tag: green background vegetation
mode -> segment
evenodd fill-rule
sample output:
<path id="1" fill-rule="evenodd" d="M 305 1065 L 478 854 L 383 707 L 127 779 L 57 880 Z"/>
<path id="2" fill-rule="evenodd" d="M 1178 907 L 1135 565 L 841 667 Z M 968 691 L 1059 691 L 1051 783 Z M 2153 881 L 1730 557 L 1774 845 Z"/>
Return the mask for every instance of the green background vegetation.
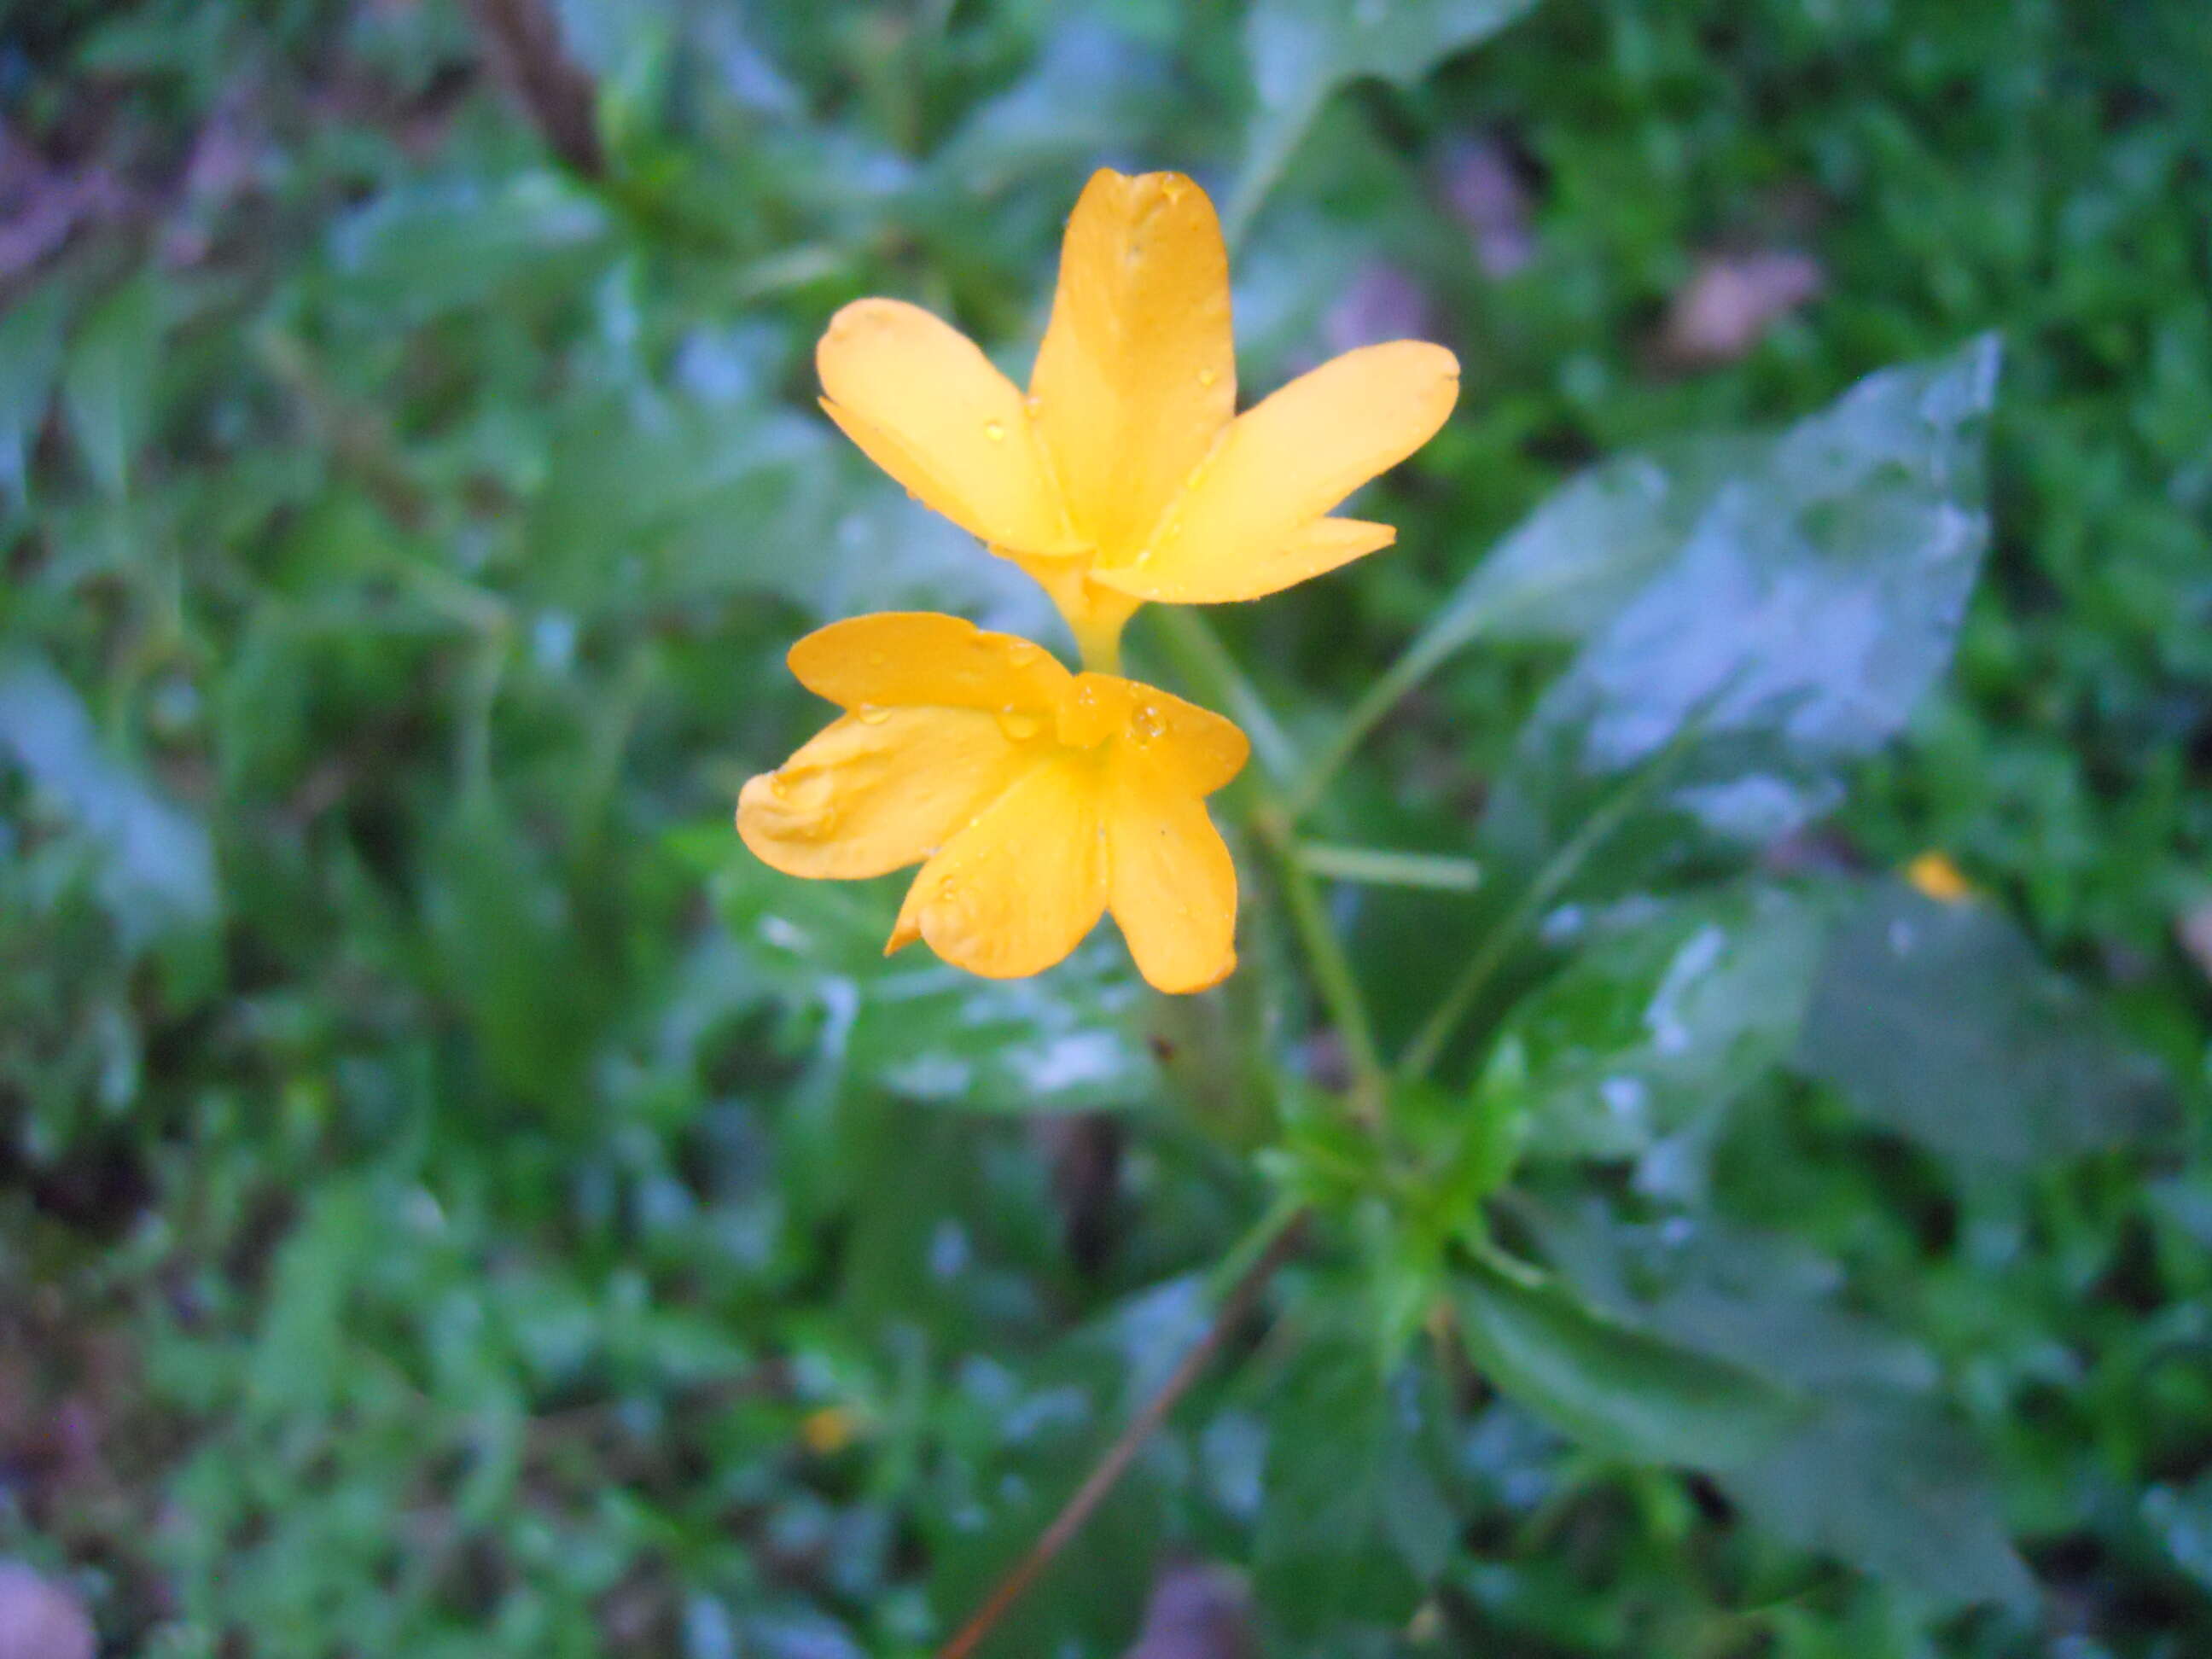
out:
<path id="1" fill-rule="evenodd" d="M 0 1545 L 67 1583 L 115 1654 L 825 1658 L 927 1651 L 1016 1553 L 1206 1320 L 1211 1267 L 1283 1191 L 1324 1206 L 1302 1259 L 1004 1638 L 1005 1653 L 1120 1653 L 1164 1560 L 1235 1567 L 1271 1654 L 2185 1656 L 2212 1651 L 2212 1201 L 2203 1134 L 2212 895 L 2212 14 L 2194 0 L 1606 0 L 757 5 L 568 0 L 555 8 L 574 73 L 513 96 L 469 11 L 432 1 L 0 4 Z M 1097 164 L 1190 170 L 1239 216 L 1240 370 L 1258 391 L 1361 339 L 1417 332 L 1462 353 L 1460 413 L 1376 497 L 1400 546 L 1339 578 L 1211 618 L 1291 747 L 1311 753 L 1413 635 L 1467 611 L 1489 550 L 1633 557 L 1575 615 L 1485 629 L 1368 736 L 1319 815 L 1329 840 L 1538 866 L 1603 797 L 1546 736 L 1727 659 L 1811 700 L 1690 764 L 1785 791 L 1790 833 L 1747 850 L 1655 811 L 1589 860 L 1433 1076 L 1390 1103 L 1413 1164 L 1473 1183 L 1399 1192 L 1334 1096 L 1342 1066 L 1249 836 L 1243 970 L 1223 992 L 1170 1008 L 1138 994 L 1110 936 L 1038 982 L 991 988 L 877 950 L 897 893 L 769 877 L 735 845 L 733 795 L 821 720 L 780 661 L 798 632 L 863 609 L 945 607 L 1066 645 L 1036 594 L 872 473 L 813 410 L 811 343 L 839 303 L 877 292 L 919 300 L 1025 368 L 1067 206 Z M 1680 511 L 1783 514 L 1822 561 L 1977 509 L 1984 452 L 1991 538 L 1971 601 L 1910 559 L 1793 642 L 1701 578 Z M 1507 911 L 1504 899 L 1329 889 L 1387 1043 L 1406 1041 Z M 1865 376 L 1905 363 L 1959 414 L 1865 416 L 1878 456 L 1849 495 L 1806 502 L 1790 449 L 1710 436 L 1816 422 Z M 1522 1122 L 1526 1158 L 1490 1224 L 1607 1320 L 1477 1260 L 1454 1270 L 1460 1332 L 1422 1329 L 1440 1282 L 1408 1237 L 1462 1230 L 1498 1157 L 1467 1125 Z M 1796 291 L 1719 343 L 1693 337 L 1682 296 L 1765 255 Z M 1636 451 L 1664 496 L 1530 520 L 1583 467 Z M 1938 907 L 1886 877 L 1924 849 L 1948 853 L 1981 896 Z M 1617 655 L 1631 599 L 1674 617 L 1687 657 Z M 1152 617 L 1132 631 L 1137 671 L 1206 697 Z M 1770 1384 L 1818 1409 L 1781 1448 L 1749 1437 Z M 1888 631 L 1870 672 L 1844 647 L 1869 614 Z"/>

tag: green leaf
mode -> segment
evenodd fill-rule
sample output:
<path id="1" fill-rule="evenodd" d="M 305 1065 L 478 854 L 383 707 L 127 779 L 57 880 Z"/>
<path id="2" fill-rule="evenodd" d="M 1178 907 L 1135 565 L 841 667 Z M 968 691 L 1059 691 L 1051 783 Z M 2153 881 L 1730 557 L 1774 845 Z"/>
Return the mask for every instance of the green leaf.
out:
<path id="1" fill-rule="evenodd" d="M 61 359 L 70 296 L 58 278 L 48 280 L 0 313 L 0 491 L 21 502 L 27 497 L 28 454 L 44 421 Z"/>
<path id="2" fill-rule="evenodd" d="M 157 276 L 149 270 L 124 283 L 94 307 L 70 348 L 62 380 L 63 407 L 87 467 L 100 487 L 112 496 L 126 493 L 132 461 L 146 440 L 151 423 L 155 371 L 164 322 L 163 296 Z"/>
<path id="3" fill-rule="evenodd" d="M 1613 1317 L 1791 1391 L 1807 1407 L 1789 1431 L 1754 1456 L 1716 1473 L 1758 1522 L 1799 1547 L 1822 1551 L 1948 1607 L 1981 1601 L 2018 1601 L 2029 1588 L 2027 1574 L 2008 1541 L 1998 1490 L 1975 1444 L 1942 1411 L 1934 1394 L 1942 1373 L 1925 1346 L 1846 1304 L 1847 1282 L 1838 1263 L 1792 1237 L 1730 1225 L 1710 1216 L 1638 1226 L 1620 1224 L 1595 1199 L 1565 1214 L 1522 1201 L 1516 1204 L 1555 1263 Z"/>
<path id="4" fill-rule="evenodd" d="M 1377 76 L 1409 85 L 1449 55 L 1473 47 L 1533 9 L 1537 0 L 1260 0 L 1249 13 L 1244 40 L 1263 120 L 1299 109 L 1310 112 L 1339 85 L 1361 76 Z"/>
<path id="5" fill-rule="evenodd" d="M 556 173 L 520 173 L 494 185 L 467 179 L 426 182 L 397 188 L 359 208 L 336 224 L 329 252 L 339 296 L 387 326 L 412 325 L 482 303 L 511 285 L 529 282 L 565 292 L 574 282 L 574 255 L 597 244 L 609 228 L 606 211 L 592 196 Z"/>
<path id="6" fill-rule="evenodd" d="M 1982 432 L 1996 388 L 1998 348 L 1984 337 L 1946 359 L 1874 374 L 1832 406 L 1765 444 L 1754 463 L 1716 490 L 1662 569 L 1593 637 L 1541 700 L 1496 792 L 1482 831 L 1501 860 L 1534 869 L 1629 777 L 1678 744 L 1665 784 L 1593 864 L 1581 890 L 1626 891 L 1682 866 L 1740 860 L 1836 804 L 1846 768 L 1887 743 L 1946 667 L 1988 538 Z"/>
<path id="7" fill-rule="evenodd" d="M 1723 483 L 1756 463 L 1763 445 L 1756 438 L 1727 435 L 1695 438 L 1645 453 L 1623 455 L 1589 470 L 1552 495 L 1462 580 L 1392 672 L 1418 679 L 1475 638 L 1577 643 L 1610 621 L 1674 556 Z"/>
<path id="8" fill-rule="evenodd" d="M 343 1317 L 346 1304 L 377 1246 L 378 1225 L 368 1181 L 357 1177 L 328 1182 L 319 1188 L 310 1206 L 276 1253 L 268 1306 L 256 1340 L 246 1381 L 246 1406 L 258 1415 L 320 1414 L 336 1404 L 344 1386 L 347 1346 Z"/>
<path id="9" fill-rule="evenodd" d="M 1607 1317 L 1554 1279 L 1486 1251 L 1457 1280 L 1455 1301 L 1465 1344 L 1475 1365 L 1494 1386 L 1557 1428 L 1600 1453 L 1627 1461 L 1715 1469 L 1739 1467 L 1769 1449 L 1790 1431 L 1805 1407 L 1797 1396 L 1739 1367 L 1694 1352 Z"/>
<path id="10" fill-rule="evenodd" d="M 140 944 L 172 930 L 203 927 L 213 920 L 218 907 L 217 879 L 210 836 L 198 818 L 161 796 L 147 781 L 104 749 L 88 709 L 71 686 L 42 663 L 0 661 L 0 751 L 59 804 L 101 854 L 99 892 L 125 943 Z"/>
<path id="11" fill-rule="evenodd" d="M 1257 104 L 1248 134 L 1245 168 L 1226 215 L 1232 235 L 1247 222 L 1331 93 L 1348 81 L 1373 76 L 1410 85 L 1449 55 L 1473 47 L 1533 9 L 1538 0 L 1256 0 L 1246 18 L 1245 43 Z"/>
<path id="12" fill-rule="evenodd" d="M 1018 1371 L 991 1361 L 966 1364 L 951 1408 L 934 1413 L 951 1452 L 924 1495 L 921 1521 L 927 1540 L 933 1604 L 947 1622 L 971 1612 L 1041 1533 L 1177 1360 L 1200 1338 L 1212 1317 L 1202 1285 L 1180 1278 L 1129 1296 Z M 1062 1561 L 1010 1611 L 988 1647 L 1007 1654 L 1121 1652 L 1135 1632 L 1147 1583 L 1175 1510 L 1169 1502 L 1189 1480 L 1189 1455 L 1171 1425 L 1153 1437 L 1085 1524 L 1083 1562 Z"/>
<path id="13" fill-rule="evenodd" d="M 1255 1602 L 1293 1641 L 1310 1642 L 1348 1624 L 1401 1626 L 1452 1558 L 1459 1528 L 1446 1474 L 1451 1468 L 1448 1407 L 1432 1372 L 1411 1364 L 1378 1373 L 1370 1342 L 1322 1340 L 1300 1354 L 1272 1404 L 1262 1506 L 1254 1549 Z"/>
<path id="14" fill-rule="evenodd" d="M 1630 920 L 1591 940 L 1565 969 L 1514 1007 L 1485 1071 L 1485 1081 L 1519 1069 L 1531 1157 L 1640 1158 L 1668 1138 L 1710 1127 L 1736 1096 L 1787 1059 L 1800 1028 L 1825 933 L 1821 909 L 1806 896 L 1759 884 L 1635 910 Z"/>
<path id="15" fill-rule="evenodd" d="M 1822 963 L 1795 1059 L 1805 1073 L 1827 1084 L 1860 1115 L 1954 1159 L 2015 1168 L 2155 1133 L 2173 1121 L 2174 1101 L 2160 1066 L 2127 1047 L 2092 1001 L 2042 964 L 2030 942 L 2000 913 L 1983 902 L 1942 905 L 1899 884 L 1878 885 L 1838 931 Z"/>
<path id="16" fill-rule="evenodd" d="M 1886 1580 L 1911 1588 L 1945 1609 L 1985 1601 L 2020 1606 L 2033 1601 L 2034 1583 L 2012 1546 L 1991 1477 L 1977 1448 L 1929 1403 L 1910 1396 L 1870 1391 L 1835 1396 L 1766 1456 L 1720 1473 L 1721 1484 L 1760 1525 L 1802 1547 L 1822 1551 Z"/>
<path id="17" fill-rule="evenodd" d="M 945 965 L 918 945 L 887 960 L 882 953 L 906 874 L 866 887 L 798 880 L 769 870 L 739 849 L 717 878 L 718 902 L 735 942 L 744 983 L 811 1020 L 817 1054 L 846 1081 L 874 1086 L 916 1102 L 990 1113 L 1036 1114 L 1124 1109 L 1148 1103 L 1160 1090 L 1159 1072 L 1147 1038 L 1155 1006 L 1118 938 L 1096 937 L 1048 974 L 1025 980 L 988 981 Z"/>

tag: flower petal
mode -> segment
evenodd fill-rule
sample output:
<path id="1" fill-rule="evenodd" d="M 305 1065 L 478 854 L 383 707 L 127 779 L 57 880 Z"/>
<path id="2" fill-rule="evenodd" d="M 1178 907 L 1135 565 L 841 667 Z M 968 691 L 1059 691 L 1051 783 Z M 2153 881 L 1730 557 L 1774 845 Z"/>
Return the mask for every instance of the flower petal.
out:
<path id="1" fill-rule="evenodd" d="M 1237 964 L 1234 939 L 1237 892 L 1234 864 L 1201 799 L 1163 784 L 1158 775 L 1139 765 L 1115 767 L 1106 816 L 1110 907 L 1145 979 L 1162 992 L 1179 994 L 1203 990 L 1225 978 Z"/>
<path id="2" fill-rule="evenodd" d="M 1034 763 L 1036 749 L 1012 740 L 994 714 L 969 708 L 887 708 L 842 717 L 800 749 L 778 771 L 750 779 L 740 793 L 736 824 L 745 844 L 766 864 L 789 875 L 818 878 L 860 878 L 880 875 L 928 858 Z"/>
<path id="3" fill-rule="evenodd" d="M 1117 579 L 1127 575 L 1146 578 L 1145 598 L 1164 603 L 1201 604 L 1244 600 L 1280 591 L 1392 544 L 1397 537 L 1394 526 L 1351 519 L 1321 518 L 1292 530 L 1262 556 L 1237 562 L 1188 561 L 1181 568 L 1159 561 L 1139 572 L 1097 573 L 1098 580 L 1130 590 L 1130 585 Z"/>
<path id="4" fill-rule="evenodd" d="M 923 866 L 909 890 L 886 948 L 886 955 L 920 937 L 948 963 L 986 977 L 1011 979 L 1037 973 L 1063 959 L 1093 927 L 1105 909 L 1108 878 L 1098 823 L 1104 774 L 1086 757 L 1060 757 L 1034 763 Z"/>
<path id="5" fill-rule="evenodd" d="M 1206 192 L 1179 173 L 1158 173 L 1131 177 L 1103 169 L 1093 175 L 1074 210 L 1066 234 L 1053 312 L 1031 380 L 1037 422 L 1054 462 L 1060 489 L 1077 530 L 1100 549 L 1133 553 L 1141 546 L 1191 471 L 1203 460 L 1234 414 L 1236 387 L 1227 256 L 1218 219 Z"/>
<path id="6" fill-rule="evenodd" d="M 1426 343 L 1401 341 L 1349 352 L 1299 378 L 1237 419 L 1147 547 L 1128 564 L 1094 568 L 1092 579 L 1144 599 L 1207 602 L 1260 597 L 1388 542 L 1372 539 L 1383 527 L 1315 531 L 1314 523 L 1354 489 L 1422 447 L 1443 424 L 1456 399 L 1458 368 L 1451 352 Z"/>
<path id="7" fill-rule="evenodd" d="M 994 545 L 1034 554 L 1077 551 L 1021 393 L 966 337 L 918 307 L 887 299 L 863 299 L 839 310 L 817 345 L 817 359 L 827 412 L 867 455 L 923 502 Z"/>
<path id="8" fill-rule="evenodd" d="M 1086 672 L 1075 679 L 1073 693 L 1061 703 L 1056 733 L 1063 745 L 1085 750 L 1109 742 L 1164 785 L 1188 795 L 1202 798 L 1233 780 L 1249 758 L 1249 742 L 1233 721 L 1154 687 L 1113 676 Z"/>
<path id="9" fill-rule="evenodd" d="M 1074 677 L 1049 653 L 1018 636 L 987 631 L 959 617 L 934 613 L 893 612 L 857 617 L 830 624 L 800 639 L 787 658 L 793 675 L 810 690 L 848 709 L 868 705 L 882 708 L 921 705 L 954 708 L 1022 711 L 1048 717 L 1057 709 Z"/>

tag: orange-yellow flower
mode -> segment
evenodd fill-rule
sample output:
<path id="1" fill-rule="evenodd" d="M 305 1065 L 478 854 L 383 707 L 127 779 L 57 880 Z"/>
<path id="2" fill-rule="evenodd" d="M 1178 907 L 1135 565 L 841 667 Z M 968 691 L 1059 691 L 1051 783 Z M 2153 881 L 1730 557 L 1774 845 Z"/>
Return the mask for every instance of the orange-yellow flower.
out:
<path id="1" fill-rule="evenodd" d="M 1212 204 L 1193 181 L 1172 173 L 1129 177 L 1103 169 L 1089 181 L 1067 227 L 1054 307 L 1025 398 L 966 337 L 918 307 L 887 299 L 861 299 L 836 314 L 817 350 L 826 411 L 866 453 L 914 495 L 1036 575 L 1067 617 L 1091 667 L 1112 667 L 1121 627 L 1140 602 L 1212 603 L 1267 595 L 1391 544 L 1392 526 L 1326 515 L 1356 489 L 1422 447 L 1445 421 L 1456 398 L 1458 363 L 1443 347 L 1410 340 L 1370 346 L 1336 357 L 1237 416 L 1227 256 Z"/>
<path id="2" fill-rule="evenodd" d="M 1236 871 L 1203 800 L 1237 775 L 1249 752 L 1244 735 L 1231 721 L 1148 686 L 1097 672 L 1073 673 L 1038 646 L 944 615 L 895 612 L 834 623 L 797 642 L 787 659 L 799 682 L 847 711 L 776 771 L 748 781 L 736 819 L 745 844 L 773 868 L 805 878 L 867 878 L 922 861 L 895 924 L 885 954 L 921 938 L 948 962 L 989 978 L 1030 975 L 1063 959 L 1110 908 L 1145 978 L 1164 992 L 1194 992 L 1218 982 L 1235 967 Z"/>

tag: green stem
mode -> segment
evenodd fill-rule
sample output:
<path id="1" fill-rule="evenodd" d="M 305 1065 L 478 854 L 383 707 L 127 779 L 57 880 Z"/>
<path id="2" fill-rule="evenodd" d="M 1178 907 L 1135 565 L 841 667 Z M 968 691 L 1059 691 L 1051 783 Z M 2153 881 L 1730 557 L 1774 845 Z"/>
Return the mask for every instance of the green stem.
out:
<path id="1" fill-rule="evenodd" d="M 1255 807 L 1253 826 L 1272 856 L 1291 920 L 1300 938 L 1318 990 L 1344 1048 L 1352 1077 L 1355 1105 L 1364 1120 L 1378 1120 L 1387 1092 L 1388 1076 L 1360 988 L 1312 878 L 1298 860 L 1286 821 L 1277 806 L 1267 803 Z"/>
<path id="2" fill-rule="evenodd" d="M 1476 861 L 1461 857 L 1299 841 L 1294 846 L 1294 854 L 1303 868 L 1324 878 L 1368 884 L 1464 892 L 1474 891 L 1482 881 L 1482 868 Z"/>
<path id="3" fill-rule="evenodd" d="M 1400 1057 L 1395 1074 L 1401 1083 L 1424 1078 L 1432 1067 L 1447 1042 L 1504 964 L 1525 933 L 1595 854 L 1673 769 L 1673 763 L 1704 726 L 1704 710 L 1686 721 L 1665 748 L 1597 807 L 1576 832 L 1543 866 L 1498 927 L 1493 931 Z"/>
<path id="4" fill-rule="evenodd" d="M 1311 876 L 1300 862 L 1277 788 L 1295 769 L 1296 753 L 1218 638 L 1202 619 L 1184 607 L 1158 607 L 1159 635 L 1187 679 L 1204 686 L 1206 700 L 1227 709 L 1250 736 L 1259 766 L 1247 779 L 1249 823 L 1273 865 L 1292 927 L 1297 933 L 1320 998 L 1342 1042 L 1352 1073 L 1354 1105 L 1364 1120 L 1379 1121 L 1389 1081 L 1364 1000 Z"/>
<path id="5" fill-rule="evenodd" d="M 1209 686 L 1207 696 L 1242 727 L 1252 742 L 1254 756 L 1272 793 L 1279 791 L 1299 769 L 1297 751 L 1211 626 L 1191 606 L 1155 605 L 1148 614 L 1156 619 L 1156 630 L 1182 672 L 1191 680 Z"/>
<path id="6" fill-rule="evenodd" d="M 1289 789 L 1285 805 L 1294 818 L 1302 817 L 1316 804 L 1331 781 L 1365 737 L 1432 669 L 1446 653 L 1426 658 L 1417 646 L 1399 656 L 1378 679 L 1372 684 Z"/>

